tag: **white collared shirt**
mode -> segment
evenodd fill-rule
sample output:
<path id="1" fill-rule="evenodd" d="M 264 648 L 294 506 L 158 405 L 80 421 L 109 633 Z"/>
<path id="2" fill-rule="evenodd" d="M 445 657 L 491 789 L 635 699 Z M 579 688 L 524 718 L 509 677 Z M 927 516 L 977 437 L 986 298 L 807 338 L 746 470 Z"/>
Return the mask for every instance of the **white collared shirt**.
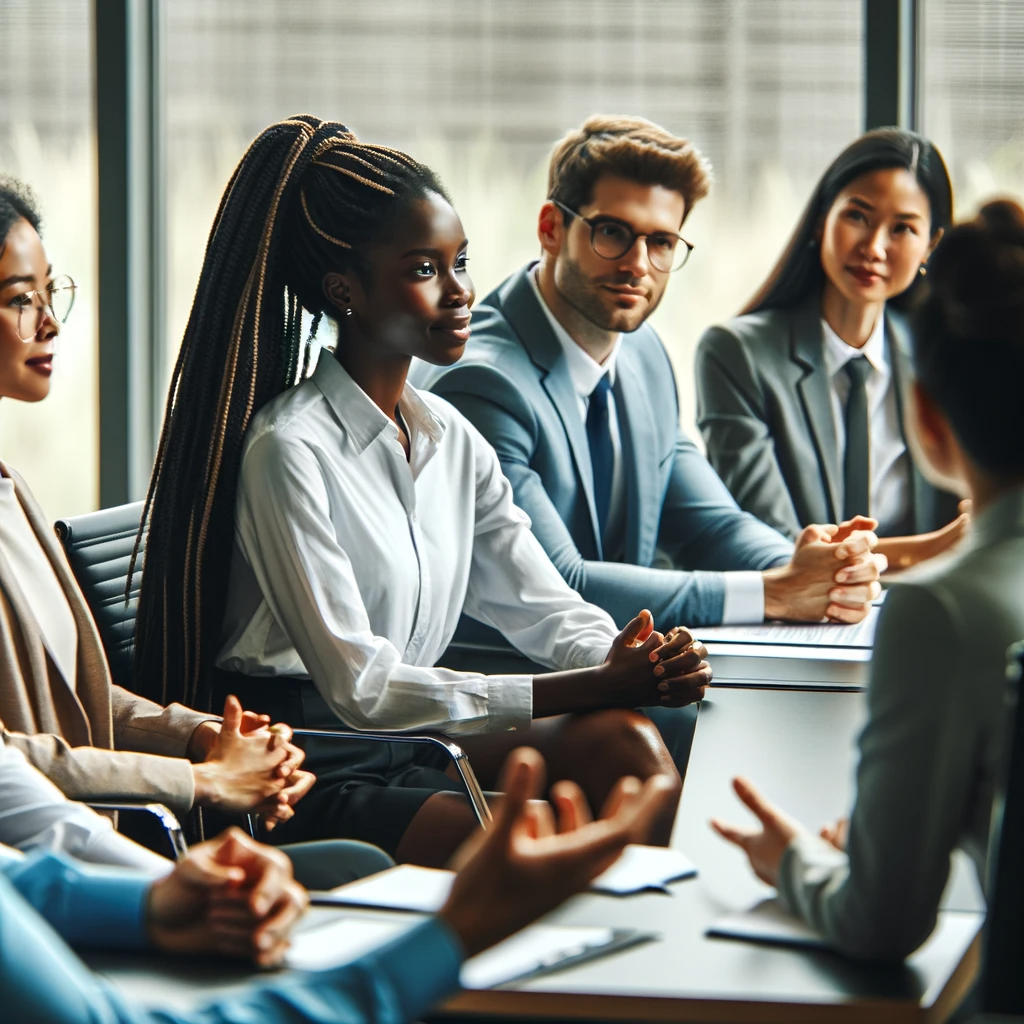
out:
<path id="1" fill-rule="evenodd" d="M 546 305 L 537 281 L 538 270 L 535 265 L 528 276 L 541 308 L 545 314 L 563 351 L 576 396 L 582 420 L 586 422 L 590 396 L 604 374 L 608 373 L 610 384 L 614 385 L 616 364 L 621 345 L 621 334 L 617 336 L 611 352 L 603 364 L 597 363 L 569 334 Z M 722 624 L 757 623 L 764 621 L 764 583 L 760 572 L 737 571 L 723 573 L 725 586 Z M 625 486 L 622 464 L 621 437 L 613 391 L 609 393 L 608 413 L 614 460 L 611 499 L 607 531 L 609 538 L 625 537 Z"/>
<path id="2" fill-rule="evenodd" d="M 607 613 L 587 603 L 564 582 L 531 532 L 528 517 L 516 506 L 494 451 L 472 425 L 446 401 L 407 385 L 398 406 L 411 443 L 407 461 L 396 426 L 326 352 L 311 377 L 273 401 L 255 417 L 244 442 L 236 515 L 235 550 L 219 666 L 255 676 L 306 676 L 343 721 L 353 728 L 402 729 L 442 728 L 451 735 L 528 727 L 532 716 L 532 676 L 491 676 L 432 667 L 450 641 L 463 611 L 501 631 L 512 644 L 536 662 L 561 669 L 602 663 L 618 630 Z"/>
<path id="3" fill-rule="evenodd" d="M 64 853 L 86 862 L 112 865 L 142 871 L 155 877 L 168 873 L 173 867 L 172 863 L 114 831 L 110 821 L 82 804 L 69 801 L 45 776 L 27 762 L 20 751 L 7 745 L 0 734 L 0 844 L 25 852 L 45 850 L 56 853 Z"/>
<path id="4" fill-rule="evenodd" d="M 844 460 L 846 446 L 845 429 L 845 410 L 850 384 L 845 368 L 849 360 L 863 354 L 872 368 L 865 385 L 867 398 L 870 441 L 869 456 L 870 515 L 878 520 L 879 534 L 888 535 L 904 526 L 909 509 L 911 465 L 900 424 L 895 380 L 886 353 L 884 316 L 880 316 L 866 344 L 860 350 L 845 343 L 825 320 L 821 320 L 825 341 L 824 354 L 826 370 L 831 382 L 831 401 L 840 466 Z"/>

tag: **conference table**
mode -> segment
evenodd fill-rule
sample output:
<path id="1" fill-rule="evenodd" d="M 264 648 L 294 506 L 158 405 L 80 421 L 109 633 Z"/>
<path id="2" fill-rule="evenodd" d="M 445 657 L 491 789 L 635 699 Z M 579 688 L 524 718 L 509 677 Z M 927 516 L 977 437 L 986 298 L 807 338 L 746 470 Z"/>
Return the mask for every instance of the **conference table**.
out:
<path id="1" fill-rule="evenodd" d="M 639 929 L 657 934 L 654 940 L 569 968 L 489 990 L 460 992 L 434 1013 L 435 1020 L 487 1016 L 535 1020 L 722 1021 L 814 1022 L 871 1020 L 875 1023 L 946 1020 L 969 990 L 978 969 L 983 902 L 971 869 L 957 858 L 934 934 L 904 965 L 884 966 L 857 963 L 832 953 L 708 937 L 707 929 L 724 915 L 748 908 L 772 893 L 754 877 L 743 855 L 712 833 L 707 818 L 715 816 L 742 822 L 749 817 L 730 790 L 731 776 L 744 773 L 794 816 L 812 828 L 848 811 L 853 787 L 856 736 L 866 715 L 864 693 L 856 687 L 800 689 L 777 685 L 712 687 L 700 711 L 672 844 L 697 864 L 698 877 L 669 884 L 668 891 L 615 896 L 587 893 L 572 899 L 545 919 L 550 923 Z M 239 983 L 248 973 L 237 966 L 160 960 L 150 957 L 93 955 L 89 961 L 123 991 L 154 1005 L 194 1006 L 205 997 Z M 302 926 L 315 928 L 335 915 L 380 916 L 382 911 L 314 907 Z"/>

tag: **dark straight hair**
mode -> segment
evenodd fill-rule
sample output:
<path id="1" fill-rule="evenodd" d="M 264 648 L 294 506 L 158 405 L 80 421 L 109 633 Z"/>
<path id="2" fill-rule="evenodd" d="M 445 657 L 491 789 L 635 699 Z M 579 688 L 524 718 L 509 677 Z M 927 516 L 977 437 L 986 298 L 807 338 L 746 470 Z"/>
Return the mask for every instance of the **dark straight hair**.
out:
<path id="1" fill-rule="evenodd" d="M 741 311 L 741 315 L 772 309 L 793 307 L 824 284 L 825 277 L 820 258 L 820 245 L 817 239 L 819 228 L 840 192 L 856 179 L 874 171 L 901 168 L 912 172 L 929 200 L 931 213 L 930 233 L 932 237 L 940 230 L 946 230 L 952 222 L 953 196 L 949 174 L 940 152 L 930 141 L 915 133 L 897 128 L 880 128 L 865 133 L 843 151 L 828 168 L 816 186 L 791 238 L 782 255 L 762 285 Z M 908 289 L 895 299 L 898 304 L 911 302 L 920 279 L 919 275 Z"/>

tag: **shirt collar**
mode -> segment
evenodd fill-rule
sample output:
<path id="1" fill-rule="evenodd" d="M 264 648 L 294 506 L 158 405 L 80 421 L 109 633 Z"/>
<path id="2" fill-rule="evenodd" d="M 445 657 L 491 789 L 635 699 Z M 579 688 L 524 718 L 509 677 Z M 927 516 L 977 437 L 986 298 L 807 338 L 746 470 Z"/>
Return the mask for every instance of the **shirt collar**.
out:
<path id="1" fill-rule="evenodd" d="M 875 370 L 882 374 L 887 375 L 889 371 L 885 348 L 885 318 L 884 314 L 879 317 L 867 342 L 862 348 L 858 349 L 845 343 L 830 326 L 824 318 L 820 319 L 825 341 L 825 358 L 829 376 L 833 376 L 845 367 L 846 363 L 862 354 Z"/>
<path id="2" fill-rule="evenodd" d="M 575 393 L 582 398 L 589 398 L 601 379 L 607 374 L 610 384 L 614 384 L 617 358 L 621 345 L 622 334 L 617 335 L 613 348 L 603 364 L 597 363 L 581 346 L 576 343 L 547 306 L 536 279 L 538 267 L 534 266 L 527 275 L 541 308 L 545 314 L 562 349 Z"/>
<path id="3" fill-rule="evenodd" d="M 376 438 L 382 435 L 397 441 L 398 428 L 353 380 L 329 350 L 323 349 L 311 378 L 330 405 L 337 419 L 350 438 L 357 452 L 361 455 Z M 439 444 L 445 432 L 444 424 L 432 413 L 418 391 L 407 382 L 399 401 L 399 408 L 413 439 L 419 431 L 435 445 Z"/>

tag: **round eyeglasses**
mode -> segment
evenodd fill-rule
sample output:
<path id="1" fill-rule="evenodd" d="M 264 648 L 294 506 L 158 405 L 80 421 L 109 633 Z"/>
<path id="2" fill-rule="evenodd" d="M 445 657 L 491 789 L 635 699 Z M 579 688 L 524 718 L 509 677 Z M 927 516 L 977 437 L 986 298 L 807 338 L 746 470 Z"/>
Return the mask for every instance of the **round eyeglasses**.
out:
<path id="1" fill-rule="evenodd" d="M 77 287 L 71 276 L 63 275 L 53 279 L 45 288 L 21 293 L 15 296 L 5 305 L 16 315 L 18 336 L 25 342 L 31 342 L 36 338 L 44 317 L 48 315 L 60 324 L 65 324 L 74 304 Z"/>
<path id="2" fill-rule="evenodd" d="M 620 259 L 633 248 L 639 238 L 645 240 L 649 260 L 653 268 L 664 273 L 669 273 L 682 269 L 695 246 L 675 232 L 636 233 L 626 222 L 607 216 L 586 217 L 555 199 L 551 201 L 564 212 L 578 218 L 590 228 L 592 249 L 601 257 L 608 260 Z"/>

